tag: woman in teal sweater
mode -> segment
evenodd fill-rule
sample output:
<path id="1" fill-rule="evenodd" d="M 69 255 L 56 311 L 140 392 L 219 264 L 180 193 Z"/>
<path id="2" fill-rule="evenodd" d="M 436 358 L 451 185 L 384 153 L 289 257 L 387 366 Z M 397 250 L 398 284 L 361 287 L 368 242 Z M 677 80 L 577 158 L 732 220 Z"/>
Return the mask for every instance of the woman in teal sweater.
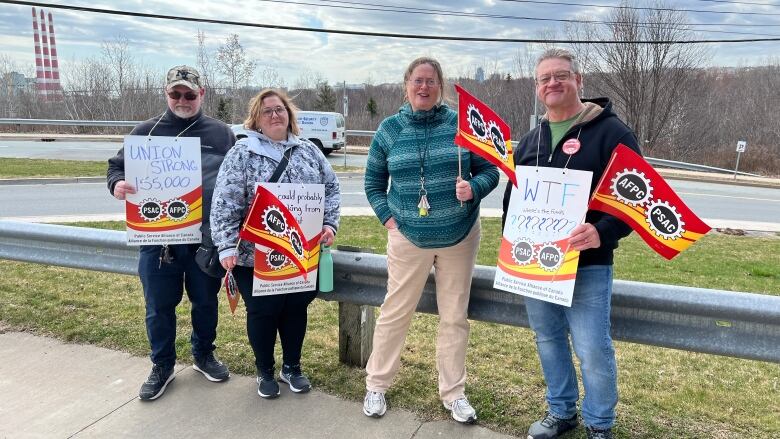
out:
<path id="1" fill-rule="evenodd" d="M 466 377 L 465 360 L 469 329 L 467 314 L 472 273 L 480 238 L 479 203 L 498 185 L 499 171 L 486 160 L 466 150 L 459 151 L 453 142 L 457 129 L 457 113 L 443 103 L 444 77 L 439 62 L 430 58 L 418 58 L 409 65 L 404 76 L 406 102 L 397 113 L 381 123 L 370 147 L 365 177 L 365 189 L 368 199 L 378 218 L 388 230 L 388 281 L 387 292 L 375 329 L 372 353 L 367 364 L 366 393 L 363 412 L 368 416 L 381 417 L 386 411 L 385 394 L 400 366 L 400 358 L 407 331 L 430 271 L 434 266 L 437 304 L 440 318 L 436 354 L 440 398 L 455 420 L 469 424 L 476 420 L 476 413 L 464 394 Z"/>

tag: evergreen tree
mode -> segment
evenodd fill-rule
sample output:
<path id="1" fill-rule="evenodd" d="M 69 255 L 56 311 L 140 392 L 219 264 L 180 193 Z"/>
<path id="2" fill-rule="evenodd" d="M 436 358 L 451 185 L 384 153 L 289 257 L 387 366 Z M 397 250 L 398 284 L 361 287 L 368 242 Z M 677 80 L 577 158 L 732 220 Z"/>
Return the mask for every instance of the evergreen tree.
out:
<path id="1" fill-rule="evenodd" d="M 218 101 L 218 105 L 216 113 L 216 118 L 223 121 L 228 124 L 232 123 L 232 101 L 221 96 Z"/>
<path id="2" fill-rule="evenodd" d="M 330 85 L 326 81 L 319 84 L 317 88 L 317 98 L 315 102 L 315 110 L 332 112 L 335 111 L 336 99 L 335 93 Z"/>
<path id="3" fill-rule="evenodd" d="M 366 107 L 366 111 L 368 111 L 372 120 L 376 117 L 378 113 L 376 101 L 371 97 L 370 97 L 367 103 Z"/>

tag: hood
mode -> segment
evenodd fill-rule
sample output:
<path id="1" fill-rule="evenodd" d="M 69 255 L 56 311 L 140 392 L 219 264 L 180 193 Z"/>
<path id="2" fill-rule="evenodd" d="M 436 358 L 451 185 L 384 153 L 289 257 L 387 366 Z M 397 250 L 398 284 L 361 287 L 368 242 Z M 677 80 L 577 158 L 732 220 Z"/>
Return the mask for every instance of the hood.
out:
<path id="1" fill-rule="evenodd" d="M 247 150 L 251 153 L 268 157 L 278 162 L 282 159 L 282 152 L 287 150 L 295 146 L 300 146 L 303 142 L 301 138 L 289 132 L 287 140 L 279 142 L 273 141 L 261 132 L 245 129 L 237 134 L 247 136 L 238 140 L 237 145 L 241 144 L 246 146 Z M 281 147 L 275 145 L 280 145 Z"/>

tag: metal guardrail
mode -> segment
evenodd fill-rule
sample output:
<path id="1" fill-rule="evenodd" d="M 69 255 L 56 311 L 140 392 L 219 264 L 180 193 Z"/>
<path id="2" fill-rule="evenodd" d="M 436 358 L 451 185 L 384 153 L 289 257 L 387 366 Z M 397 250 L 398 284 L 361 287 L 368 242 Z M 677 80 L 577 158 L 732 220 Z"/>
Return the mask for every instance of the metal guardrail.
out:
<path id="1" fill-rule="evenodd" d="M 744 293 L 615 280 L 612 303 L 612 334 L 615 339 L 669 348 L 780 363 L 780 297 Z M 138 249 L 126 245 L 124 232 L 42 224 L 0 221 L 0 258 L 27 262 L 126 274 L 137 274 Z M 387 276 L 385 256 L 334 250 L 335 292 L 319 294 L 320 299 L 356 304 L 379 306 L 385 297 Z M 528 321 L 522 296 L 492 289 L 495 267 L 477 266 L 474 273 L 468 317 L 475 320 L 527 327 Z M 431 275 L 417 310 L 436 314 L 435 288 Z"/>

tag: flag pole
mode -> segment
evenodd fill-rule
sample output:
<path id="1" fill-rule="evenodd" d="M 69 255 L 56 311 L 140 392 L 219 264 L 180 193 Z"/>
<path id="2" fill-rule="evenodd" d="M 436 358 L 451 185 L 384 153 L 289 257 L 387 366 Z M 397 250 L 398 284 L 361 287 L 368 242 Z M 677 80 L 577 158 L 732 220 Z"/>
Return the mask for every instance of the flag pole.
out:
<path id="1" fill-rule="evenodd" d="M 462 179 L 462 174 L 461 153 L 461 147 L 457 145 L 458 155 L 458 179 Z M 460 204 L 462 208 L 464 205 L 463 201 L 461 199 Z M 457 185 L 457 180 L 456 183 Z"/>

